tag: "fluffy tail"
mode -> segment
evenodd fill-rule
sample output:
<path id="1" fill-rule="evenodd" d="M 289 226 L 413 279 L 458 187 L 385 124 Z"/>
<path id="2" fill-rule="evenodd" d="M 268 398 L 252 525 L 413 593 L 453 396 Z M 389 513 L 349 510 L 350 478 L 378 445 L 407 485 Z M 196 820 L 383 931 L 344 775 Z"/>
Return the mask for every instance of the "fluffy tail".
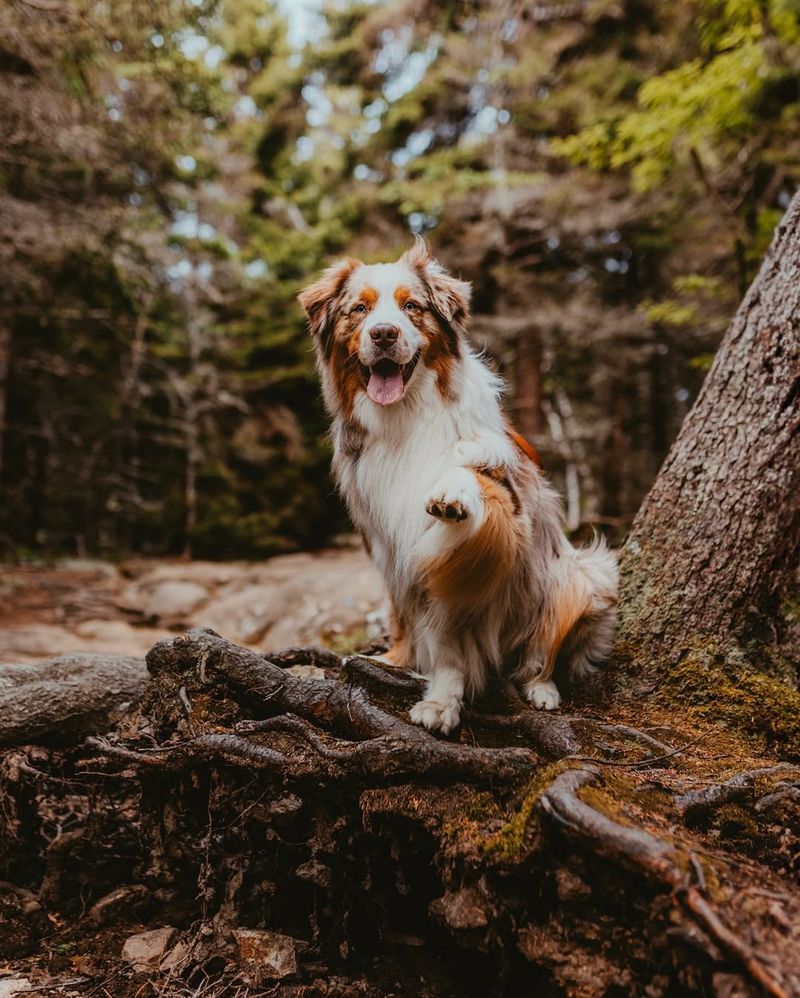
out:
<path id="1" fill-rule="evenodd" d="M 564 640 L 564 654 L 568 662 L 570 680 L 575 681 L 593 671 L 595 667 L 607 659 L 612 649 L 616 632 L 619 573 L 616 557 L 608 548 L 604 539 L 598 537 L 590 547 L 576 550 L 574 566 L 578 569 L 574 587 L 582 592 L 582 613 L 573 616 L 573 622 Z"/>

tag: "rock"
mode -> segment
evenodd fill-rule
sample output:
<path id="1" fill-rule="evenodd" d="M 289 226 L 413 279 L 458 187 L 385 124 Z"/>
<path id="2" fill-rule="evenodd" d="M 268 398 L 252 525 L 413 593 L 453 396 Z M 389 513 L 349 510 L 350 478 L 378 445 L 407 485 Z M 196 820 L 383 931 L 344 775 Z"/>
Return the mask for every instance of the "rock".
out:
<path id="1" fill-rule="evenodd" d="M 140 588 L 141 611 L 146 618 L 169 624 L 183 624 L 201 606 L 208 600 L 209 595 L 208 590 L 197 582 L 176 580 L 163 580 Z"/>
<path id="2" fill-rule="evenodd" d="M 464 888 L 454 892 L 447 892 L 440 898 L 431 903 L 430 908 L 432 913 L 443 920 L 451 929 L 465 929 L 480 928 L 488 925 L 488 918 L 484 900 L 476 890 L 468 888 Z"/>
<path id="3" fill-rule="evenodd" d="M 298 677 L 315 681 L 324 680 L 326 676 L 324 669 L 311 665 L 296 665 L 285 668 L 285 672 Z"/>
<path id="4" fill-rule="evenodd" d="M 0 998 L 11 998 L 11 996 L 30 991 L 32 986 L 30 980 L 23 978 L 15 978 L 13 979 L 0 981 Z"/>
<path id="5" fill-rule="evenodd" d="M 237 943 L 240 962 L 251 985 L 261 985 L 271 980 L 286 978 L 297 973 L 296 948 L 294 938 L 267 930 L 245 929 L 235 929 L 233 933 Z"/>
<path id="6" fill-rule="evenodd" d="M 333 879 L 331 868 L 326 865 L 316 860 L 312 859 L 305 863 L 298 866 L 296 870 L 296 874 L 298 878 L 314 884 L 320 887 L 329 887 Z"/>
<path id="7" fill-rule="evenodd" d="M 239 584 L 224 588 L 204 613 L 198 616 L 201 626 L 207 626 L 218 632 L 248 645 L 257 645 L 282 614 L 290 612 L 289 606 L 281 601 L 273 603 L 260 585 L 245 585 L 239 589 Z"/>
<path id="8" fill-rule="evenodd" d="M 169 926 L 133 934 L 125 942 L 122 952 L 122 959 L 133 965 L 134 972 L 145 972 L 158 969 L 159 965 L 176 933 L 176 929 Z"/>
<path id="9" fill-rule="evenodd" d="M 161 961 L 159 965 L 159 970 L 166 973 L 179 972 L 185 965 L 191 953 L 191 948 L 187 942 L 183 941 L 178 941 L 166 954 Z"/>

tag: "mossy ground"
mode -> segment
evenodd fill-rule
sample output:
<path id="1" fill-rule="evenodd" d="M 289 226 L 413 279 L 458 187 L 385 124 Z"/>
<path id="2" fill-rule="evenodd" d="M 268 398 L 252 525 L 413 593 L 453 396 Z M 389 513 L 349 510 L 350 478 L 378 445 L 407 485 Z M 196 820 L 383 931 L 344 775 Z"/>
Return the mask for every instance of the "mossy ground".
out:
<path id="1" fill-rule="evenodd" d="M 789 759 L 800 759 L 800 693 L 786 682 L 767 673 L 757 672 L 742 655 L 735 653 L 724 655 L 713 649 L 701 648 L 690 651 L 680 662 L 668 668 L 657 696 L 663 703 L 686 712 L 687 718 L 723 724 L 755 740 L 755 745 Z"/>

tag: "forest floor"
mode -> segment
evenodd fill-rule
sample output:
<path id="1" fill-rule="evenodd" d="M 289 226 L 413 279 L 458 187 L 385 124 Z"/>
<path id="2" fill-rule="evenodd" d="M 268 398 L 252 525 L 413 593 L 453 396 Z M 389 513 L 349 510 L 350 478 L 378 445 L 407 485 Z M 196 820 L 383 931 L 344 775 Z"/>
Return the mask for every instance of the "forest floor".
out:
<path id="1" fill-rule="evenodd" d="M 191 627 L 210 627 L 234 642 L 252 648 L 271 649 L 297 644 L 353 648 L 382 632 L 383 585 L 362 549 L 354 545 L 315 552 L 282 555 L 261 563 L 185 561 L 173 559 L 136 559 L 118 563 L 73 559 L 31 566 L 0 565 L 0 662 L 34 662 L 71 651 L 143 656 L 156 641 Z"/>
<path id="2" fill-rule="evenodd" d="M 533 994 L 548 998 L 717 996 L 800 998 L 800 770 L 797 753 L 775 743 L 770 704 L 750 703 L 747 724 L 723 724 L 727 687 L 706 701 L 694 675 L 682 674 L 679 690 L 629 690 L 609 669 L 574 691 L 559 713 L 534 713 L 501 683 L 465 711 L 463 725 L 444 740 L 408 724 L 408 709 L 421 693 L 419 681 L 350 652 L 381 632 L 382 585 L 361 549 L 352 547 L 276 558 L 261 564 L 166 561 L 76 562 L 0 569 L 0 661 L 28 662 L 71 651 L 148 655 L 149 685 L 143 697 L 115 726 L 78 743 L 13 746 L 0 757 L 0 998 L 21 992 L 72 998 L 401 998 L 465 998 Z"/>

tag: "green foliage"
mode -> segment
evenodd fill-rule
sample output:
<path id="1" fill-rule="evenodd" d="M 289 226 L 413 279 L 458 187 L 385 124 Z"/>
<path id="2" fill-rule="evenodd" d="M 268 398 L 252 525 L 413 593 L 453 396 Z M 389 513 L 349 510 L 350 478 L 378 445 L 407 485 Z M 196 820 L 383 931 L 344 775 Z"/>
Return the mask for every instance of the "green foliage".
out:
<path id="1" fill-rule="evenodd" d="M 76 0 L 55 12 L 16 2 L 0 8 L 0 90 L 10 128 L 0 159 L 0 290 L 11 339 L 0 477 L 0 532 L 7 547 L 83 551 L 185 551 L 218 557 L 254 556 L 323 543 L 346 524 L 328 475 L 329 449 L 310 341 L 295 295 L 331 259 L 346 252 L 373 261 L 402 251 L 413 232 L 427 232 L 444 262 L 473 282 L 476 337 L 511 383 L 510 408 L 533 414 L 529 427 L 556 478 L 580 452 L 582 513 L 626 520 L 647 488 L 691 395 L 798 179 L 798 5 L 796 0 L 690 0 L 652 5 L 593 4 L 589 10 L 528 19 L 489 2 L 324 4 L 325 25 L 306 46 L 293 46 L 285 14 L 293 8 L 264 0 L 98 4 Z M 521 347 L 534 341 L 542 353 L 531 376 L 544 405 L 518 399 Z M 552 445 L 546 429 L 559 421 L 568 429 L 566 444 Z"/>

